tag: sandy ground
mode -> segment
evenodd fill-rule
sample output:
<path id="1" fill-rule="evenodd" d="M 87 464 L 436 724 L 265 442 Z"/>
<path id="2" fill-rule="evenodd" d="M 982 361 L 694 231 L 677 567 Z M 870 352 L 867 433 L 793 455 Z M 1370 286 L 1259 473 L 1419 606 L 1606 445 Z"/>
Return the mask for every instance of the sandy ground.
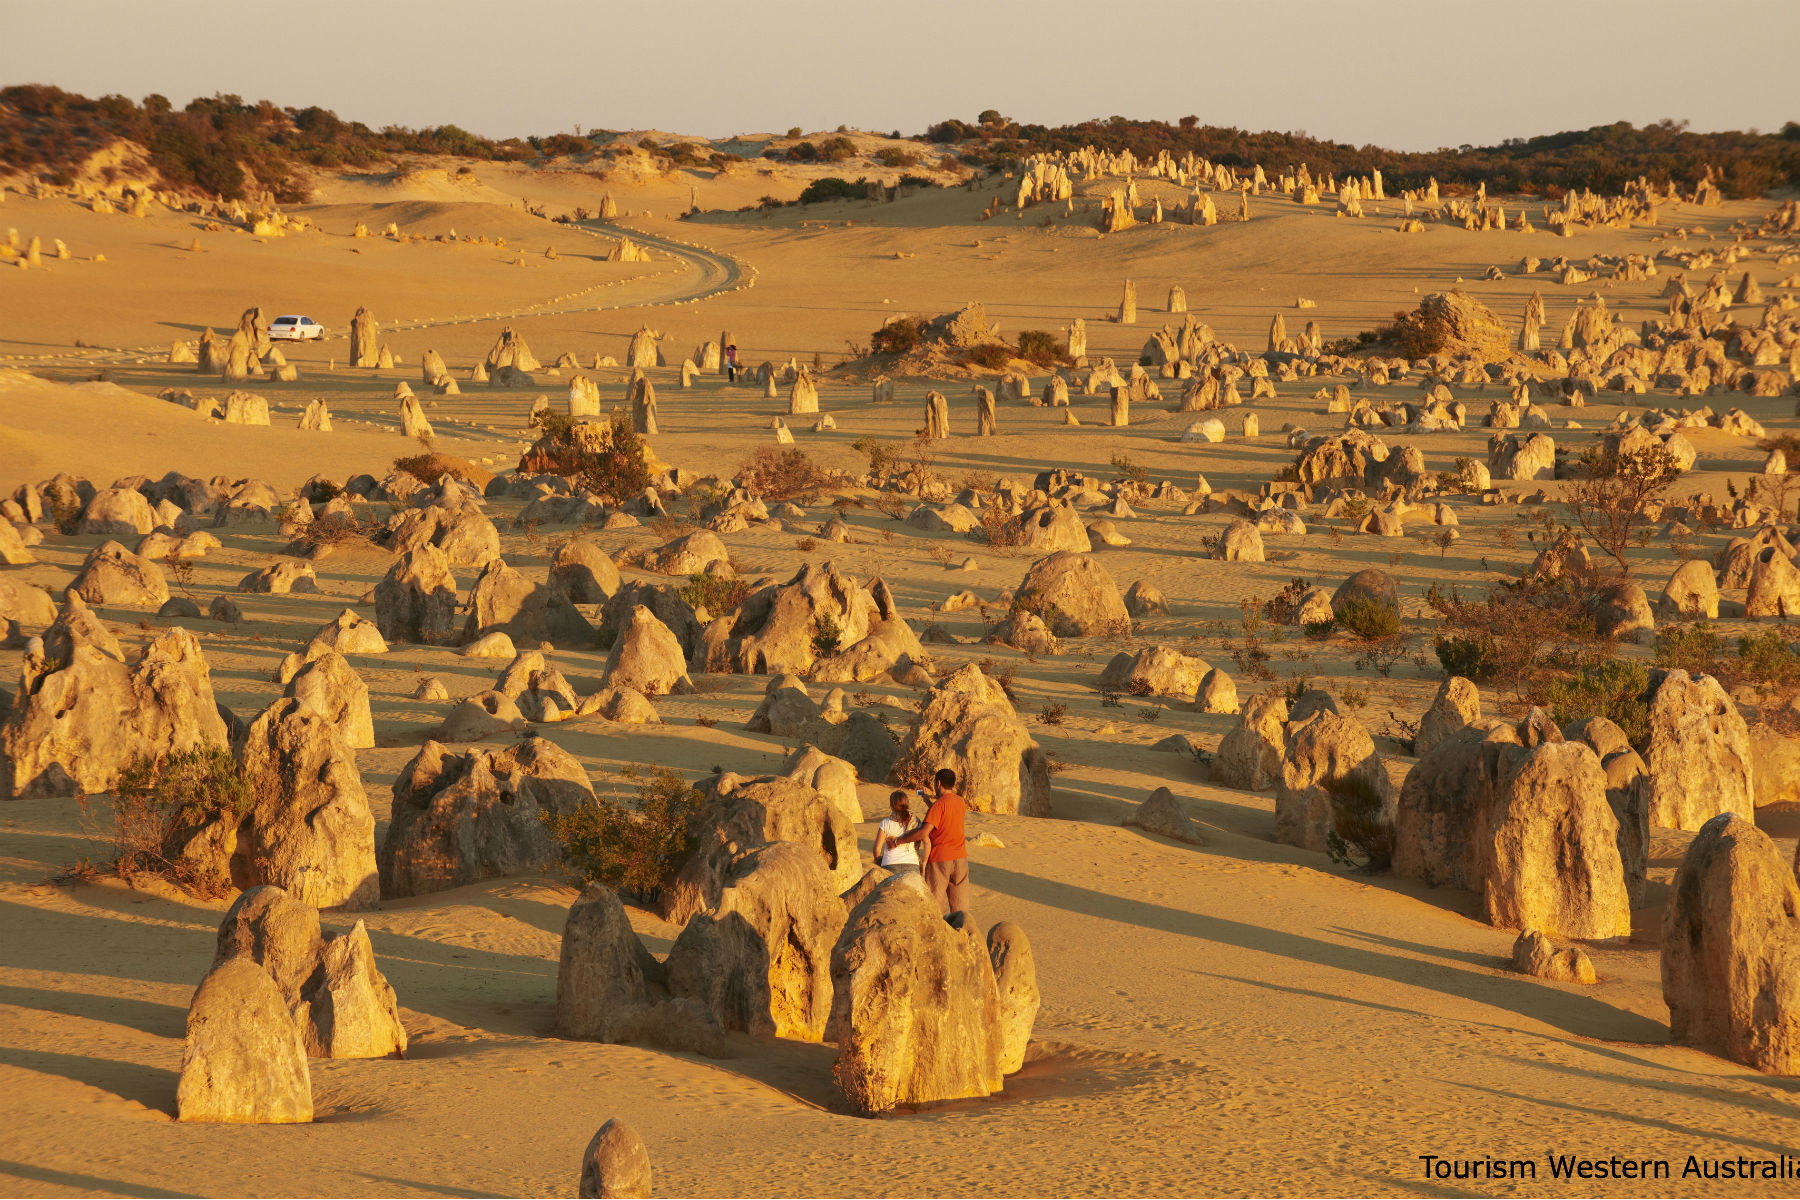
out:
<path id="1" fill-rule="evenodd" d="M 186 1003 L 209 963 L 220 906 L 112 884 L 50 885 L 65 863 L 104 856 L 105 800 L 0 804 L 0 1189 L 27 1194 L 552 1194 L 572 1190 L 581 1150 L 601 1121 L 622 1114 L 641 1131 L 666 1194 L 1792 1194 L 1792 1183 L 1682 1180 L 1685 1156 L 1779 1155 L 1800 1140 L 1793 1085 L 1668 1043 L 1656 954 L 1661 908 L 1686 835 L 1658 834 L 1649 898 L 1629 945 L 1590 949 L 1601 981 L 1590 989 L 1531 980 L 1503 969 L 1513 936 L 1480 923 L 1474 896 L 1347 874 L 1323 857 L 1272 844 L 1272 798 L 1212 786 L 1194 761 L 1147 750 L 1173 732 L 1213 747 L 1233 720 L 1134 699 L 1105 708 L 1093 682 L 1124 640 L 1078 639 L 1052 660 L 976 645 L 933 648 L 942 669 L 988 658 L 1015 669 L 1022 713 L 1065 702 L 1066 722 L 1032 729 L 1058 760 L 1055 819 L 971 818 L 1005 845 L 971 852 L 978 921 L 1017 921 L 1033 940 L 1044 998 L 1032 1061 L 997 1098 L 869 1122 L 844 1113 L 829 1079 L 831 1047 L 739 1040 L 723 1062 L 550 1037 L 559 931 L 575 891 L 558 878 L 511 879 L 383 905 L 368 923 L 414 1042 L 406 1061 L 315 1062 L 315 1125 L 193 1128 L 171 1120 Z M 665 332 L 670 362 L 728 329 L 748 362 L 839 358 L 893 312 L 932 314 L 981 299 L 1008 334 L 1087 318 L 1091 356 L 1135 357 L 1174 282 L 1220 337 L 1260 350 L 1272 313 L 1348 336 L 1458 281 L 1512 322 L 1535 287 L 1549 303 L 1548 335 L 1595 288 L 1632 323 L 1661 310 L 1660 280 L 1568 286 L 1512 270 L 1523 255 L 1647 252 L 1675 224 L 1707 237 L 1769 204 L 1666 212 L 1663 230 L 1397 235 L 1394 205 L 1360 223 L 1264 198 L 1247 225 L 1150 227 L 1100 239 L 1079 220 L 976 219 L 991 190 L 676 219 L 695 184 L 702 208 L 735 209 L 778 187 L 749 167 L 734 177 L 674 176 L 633 187 L 485 165 L 468 181 L 446 174 L 338 182 L 304 210 L 324 231 L 260 240 L 166 212 L 143 222 L 9 195 L 0 223 L 69 243 L 75 257 L 0 283 L 0 491 L 65 469 L 99 481 L 165 470 L 264 478 L 285 490 L 319 471 L 339 480 L 417 449 L 399 434 L 393 387 L 433 348 L 462 376 L 509 322 L 543 359 L 618 355 L 640 324 Z M 1438 683 L 1421 596 L 1432 581 L 1474 584 L 1531 556 L 1518 508 L 1456 500 L 1462 539 L 1441 549 L 1425 525 L 1396 540 L 1327 532 L 1270 541 L 1268 564 L 1215 564 L 1197 546 L 1228 521 L 1148 504 L 1118 525 L 1134 544 L 1098 552 L 1121 589 L 1141 579 L 1168 595 L 1174 615 L 1141 621 L 1130 645 L 1179 644 L 1225 668 L 1245 696 L 1304 675 L 1336 691 L 1378 735 L 1420 715 Z M 1177 441 L 1186 419 L 1151 410 L 1112 430 L 1101 399 L 1076 397 L 1077 429 L 1046 409 L 1002 407 L 999 437 L 976 440 L 966 385 L 950 385 L 954 438 L 937 453 L 940 474 L 1021 480 L 1049 465 L 1107 474 L 1117 454 L 1180 484 L 1251 489 L 1289 460 L 1281 424 L 1331 429 L 1309 380 L 1257 404 L 1263 435 L 1197 447 Z M 787 576 L 809 558 L 887 580 L 916 629 L 932 618 L 964 638 L 983 632 L 978 612 L 931 613 L 950 592 L 1015 587 L 1030 562 L 850 505 L 855 543 L 803 550 L 797 539 L 831 515 L 822 504 L 786 531 L 725 536 L 743 574 Z M 727 675 L 658 705 L 663 725 L 624 729 L 594 718 L 546 728 L 610 793 L 629 794 L 628 766 L 768 770 L 791 747 L 741 729 L 766 681 Z M 1421 656 L 1385 677 L 1356 669 L 1348 642 L 1279 641 L 1266 683 L 1240 669 L 1239 604 L 1299 577 L 1328 586 L 1369 564 L 1394 571 Z M 290 350 L 300 381 L 254 386 L 276 409 L 269 429 L 219 425 L 154 397 L 167 386 L 226 390 L 160 358 L 170 340 L 230 326 L 249 304 L 322 319 L 338 336 Z M 221 700 L 245 714 L 274 698 L 273 664 L 381 576 L 385 558 L 346 556 L 319 564 L 320 596 L 243 596 L 243 624 L 199 623 Z M 356 661 L 373 694 L 379 745 L 358 758 L 383 827 L 393 778 L 447 706 L 410 699 L 420 673 L 438 674 L 456 698 L 487 687 L 497 665 L 428 647 Z M 686 390 L 659 368 L 660 457 L 702 473 L 732 473 L 786 404 L 711 377 Z M 519 391 L 466 384 L 463 396 L 425 398 L 442 449 L 500 469 L 515 460 L 536 394 L 560 403 L 568 372 Z M 866 385 L 827 378 L 821 393 L 837 431 L 795 435 L 821 464 L 857 468 L 856 437 L 910 440 L 928 380 L 902 381 L 898 404 L 872 406 Z M 592 209 L 609 189 L 656 256 L 644 265 L 600 262 L 619 230 L 552 225 L 516 205 Z M 281 548 L 273 528 L 230 529 L 190 584 L 202 605 Z M 1676 1178 L 1656 1183 L 1552 1180 L 1545 1153 L 1672 1159 Z M 1197 849 L 1117 826 L 1155 786 L 1170 786 L 1211 839 Z M 1677 491 L 1722 490 L 1762 461 L 1749 441 L 1702 432 L 1695 473 Z M 357 305 L 368 305 L 403 364 L 390 371 L 349 371 L 342 332 Z M 1536 1180 L 1427 1182 L 1424 1155 L 1536 1160 Z M 58 589 L 98 538 L 50 536 L 21 576 Z M 506 531 L 506 559 L 540 579 L 562 530 Z M 1486 431 L 1413 437 L 1433 471 L 1483 453 Z M 350 239 L 356 221 L 488 237 L 490 245 Z M 1634 551 L 1633 565 L 1653 593 L 1677 562 L 1672 546 Z M 596 687 L 602 655 L 562 651 L 555 659 L 582 693 Z M 1794 428 L 1791 400 L 1732 398 L 1771 430 Z M 313 397 L 328 398 L 338 431 L 302 434 L 293 417 Z M 1141 290 L 1137 327 L 1106 323 L 1128 276 Z M 128 645 L 152 636 L 159 619 L 107 610 Z M 660 954 L 678 931 L 635 909 L 632 920 Z M 1607 397 L 1569 416 L 1593 432 L 1621 410 Z M 906 689 L 869 684 L 855 703 L 901 704 Z M 659 540 L 642 529 L 597 535 L 610 550 Z M 1764 828 L 1791 840 L 1795 815 L 1764 810 Z M 600 368 L 602 397 L 623 397 L 624 371 Z M 1782 272 L 1764 256 L 1748 262 L 1767 289 Z M 1478 414 L 1499 391 L 1457 390 Z M 20 654 L 0 650 L 0 675 L 15 676 Z M 1397 778 L 1411 763 L 1383 740 Z"/>

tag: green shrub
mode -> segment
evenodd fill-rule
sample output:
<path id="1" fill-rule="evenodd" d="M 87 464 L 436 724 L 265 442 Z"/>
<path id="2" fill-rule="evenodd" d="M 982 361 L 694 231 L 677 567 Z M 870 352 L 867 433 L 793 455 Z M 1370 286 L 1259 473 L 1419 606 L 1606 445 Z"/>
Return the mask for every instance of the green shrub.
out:
<path id="1" fill-rule="evenodd" d="M 835 200 L 864 198 L 867 186 L 865 181 L 852 182 L 836 177 L 825 177 L 812 182 L 802 191 L 798 198 L 798 203 L 805 204 Z"/>
<path id="2" fill-rule="evenodd" d="M 1063 362 L 1067 356 L 1067 346 L 1056 340 L 1054 334 L 1040 330 L 1027 330 L 1020 333 L 1018 340 L 1018 356 L 1036 365 L 1048 367 Z"/>
<path id="3" fill-rule="evenodd" d="M 1690 625 L 1670 627 L 1657 631 L 1654 663 L 1658 666 L 1683 669 L 1692 674 L 1718 674 L 1719 660 L 1724 651 L 1724 639 L 1709 625 L 1702 621 Z"/>
<path id="4" fill-rule="evenodd" d="M 742 579 L 701 573 L 689 575 L 689 582 L 680 592 L 681 598 L 691 607 L 697 609 L 704 608 L 713 619 L 734 612 L 750 594 L 750 585 Z"/>
<path id="5" fill-rule="evenodd" d="M 256 788 L 231 753 L 222 747 L 206 746 L 175 754 L 137 759 L 123 771 L 115 790 L 113 869 L 124 880 L 142 874 L 161 876 L 193 895 L 210 898 L 226 895 L 231 886 L 225 863 L 185 857 L 182 851 L 199 831 L 216 822 L 233 827 L 255 807 Z"/>
<path id="6" fill-rule="evenodd" d="M 1375 641 L 1395 636 L 1400 631 L 1400 619 L 1397 611 L 1374 599 L 1364 596 L 1356 596 L 1347 601 L 1336 615 L 1337 623 L 1365 641 Z"/>
<path id="7" fill-rule="evenodd" d="M 1128 456 L 1121 454 L 1114 454 L 1109 462 L 1117 474 L 1118 481 L 1142 486 L 1148 483 L 1149 473 L 1147 468 L 1132 461 Z"/>
<path id="8" fill-rule="evenodd" d="M 1640 662 L 1617 659 L 1610 659 L 1583 668 L 1570 677 L 1551 681 L 1546 690 L 1546 707 L 1558 725 L 1565 725 L 1593 716 L 1603 716 L 1614 722 L 1634 745 L 1640 745 L 1649 737 L 1649 709 L 1644 696 L 1649 687 L 1648 668 Z"/>
<path id="9" fill-rule="evenodd" d="M 1489 681 L 1494 678 L 1499 665 L 1498 649 L 1491 638 L 1439 635 L 1434 640 L 1434 647 L 1438 660 L 1447 674 L 1466 678 L 1477 683 Z"/>
<path id="10" fill-rule="evenodd" d="M 649 485 L 651 476 L 645 442 L 632 426 L 630 415 L 622 409 L 613 409 L 605 436 L 592 442 L 585 442 L 577 436 L 572 426 L 545 425 L 545 433 L 557 444 L 559 464 L 571 467 L 568 472 L 582 488 L 595 493 L 608 503 L 617 504 L 640 494 Z"/>
<path id="11" fill-rule="evenodd" d="M 881 475 L 892 469 L 898 464 L 900 456 L 900 447 L 896 444 L 879 441 L 871 435 L 864 434 L 851 443 L 851 448 L 867 458 L 870 473 L 877 475 Z"/>
<path id="12" fill-rule="evenodd" d="M 911 167 L 918 164 L 920 157 L 917 153 L 892 146 L 879 149 L 872 156 L 873 160 L 883 166 L 894 169 Z"/>
<path id="13" fill-rule="evenodd" d="M 836 653 L 841 648 L 842 629 L 836 619 L 829 613 L 825 613 L 815 618 L 811 640 L 812 649 L 816 657 L 826 657 Z"/>
<path id="14" fill-rule="evenodd" d="M 969 364 L 983 368 L 996 370 L 1006 367 L 1011 361 L 1011 354 L 1003 344 L 985 343 L 968 348 L 965 353 L 966 360 Z"/>
<path id="15" fill-rule="evenodd" d="M 607 798 L 565 814 L 546 812 L 541 816 L 560 850 L 563 862 L 577 883 L 598 882 L 630 895 L 644 903 L 654 903 L 686 861 L 692 850 L 691 820 L 703 796 L 671 768 L 656 768 L 639 787 L 636 812 Z"/>

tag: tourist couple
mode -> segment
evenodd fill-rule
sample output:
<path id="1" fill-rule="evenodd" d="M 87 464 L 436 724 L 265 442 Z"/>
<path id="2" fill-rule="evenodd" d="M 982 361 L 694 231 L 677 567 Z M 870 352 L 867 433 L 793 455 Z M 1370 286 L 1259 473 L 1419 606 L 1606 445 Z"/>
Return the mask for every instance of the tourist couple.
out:
<path id="1" fill-rule="evenodd" d="M 955 789 L 957 781 L 954 771 L 944 768 L 937 770 L 934 780 L 935 798 L 928 798 L 922 789 L 916 794 L 930 805 L 922 821 L 912 817 L 908 795 L 899 789 L 890 794 L 890 816 L 879 825 L 874 850 L 876 864 L 895 873 L 920 872 L 919 843 L 929 838 L 929 850 L 923 869 L 923 877 L 945 916 L 967 913 L 968 885 L 968 866 L 964 833 L 965 801 Z"/>

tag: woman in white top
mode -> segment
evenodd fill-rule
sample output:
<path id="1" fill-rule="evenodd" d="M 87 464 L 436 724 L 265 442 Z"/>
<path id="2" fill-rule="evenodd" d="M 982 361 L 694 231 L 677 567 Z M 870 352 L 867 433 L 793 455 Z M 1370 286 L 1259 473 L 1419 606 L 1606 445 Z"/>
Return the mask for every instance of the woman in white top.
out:
<path id="1" fill-rule="evenodd" d="M 909 802 L 905 792 L 897 790 L 890 795 L 891 814 L 879 826 L 874 848 L 875 864 L 895 873 L 920 873 L 919 843 L 915 842 L 896 845 L 893 840 L 917 828 L 919 823 L 911 816 Z"/>

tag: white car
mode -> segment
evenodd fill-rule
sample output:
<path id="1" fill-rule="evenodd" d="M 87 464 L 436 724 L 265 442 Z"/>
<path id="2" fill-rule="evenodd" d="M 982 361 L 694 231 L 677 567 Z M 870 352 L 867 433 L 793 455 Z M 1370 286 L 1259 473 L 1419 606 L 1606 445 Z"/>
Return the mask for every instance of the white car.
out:
<path id="1" fill-rule="evenodd" d="M 323 336 L 325 328 L 308 316 L 298 315 L 284 315 L 276 318 L 271 324 L 269 330 L 269 338 L 279 340 L 317 340 Z"/>

